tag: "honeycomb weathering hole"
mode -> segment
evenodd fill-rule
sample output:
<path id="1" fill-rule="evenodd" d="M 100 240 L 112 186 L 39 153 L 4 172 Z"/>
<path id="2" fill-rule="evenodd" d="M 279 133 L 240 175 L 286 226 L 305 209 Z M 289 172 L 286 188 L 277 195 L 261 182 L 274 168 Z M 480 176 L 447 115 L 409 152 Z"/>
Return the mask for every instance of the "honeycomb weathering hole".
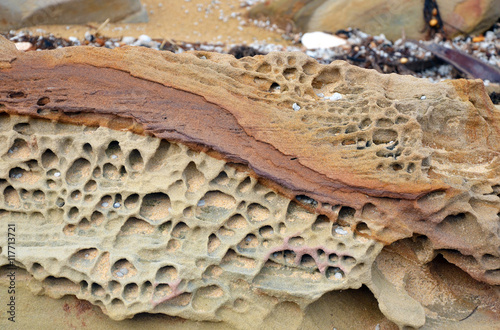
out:
<path id="1" fill-rule="evenodd" d="M 130 283 L 126 285 L 123 290 L 123 298 L 126 300 L 132 301 L 136 299 L 139 295 L 139 288 L 137 284 L 135 283 Z"/>
<path id="2" fill-rule="evenodd" d="M 146 235 L 151 234 L 155 231 L 155 227 L 151 225 L 147 222 L 146 221 L 135 218 L 129 218 L 125 223 L 120 230 L 123 235 L 128 235 L 139 234 Z"/>
<path id="3" fill-rule="evenodd" d="M 21 204 L 20 203 L 20 198 L 18 193 L 16 189 L 15 189 L 11 186 L 9 186 L 4 189 L 3 195 L 4 199 L 4 203 L 8 206 L 15 208 L 19 208 Z"/>
<path id="4" fill-rule="evenodd" d="M 157 271 L 156 276 L 156 281 L 159 282 L 165 283 L 169 283 L 173 282 L 178 279 L 178 274 L 177 269 L 173 266 L 164 266 Z"/>
<path id="5" fill-rule="evenodd" d="M 138 206 L 139 199 L 139 195 L 137 194 L 133 194 L 131 195 L 130 195 L 126 198 L 124 203 L 125 207 L 129 209 L 133 209 Z"/>
<path id="6" fill-rule="evenodd" d="M 248 206 L 248 213 L 250 220 L 256 222 L 260 222 L 264 221 L 268 219 L 270 215 L 270 211 L 265 207 L 261 205 L 254 203 L 253 203 Z"/>
<path id="7" fill-rule="evenodd" d="M 219 173 L 219 175 L 211 182 L 219 185 L 223 185 L 223 186 L 228 184 L 230 180 L 226 172 L 224 171 L 223 171 Z"/>
<path id="8" fill-rule="evenodd" d="M 223 298 L 224 292 L 219 286 L 215 285 L 203 287 L 197 290 L 192 300 L 192 305 L 195 310 L 204 312 L 212 310 L 216 310 L 223 301 L 221 298 Z"/>
<path id="9" fill-rule="evenodd" d="M 187 234 L 190 232 L 190 228 L 183 222 L 178 222 L 180 223 L 176 224 L 174 228 L 172 229 L 171 236 L 177 238 L 182 239 L 186 238 Z"/>
<path id="10" fill-rule="evenodd" d="M 106 295 L 106 291 L 104 289 L 100 284 L 96 283 L 92 283 L 91 287 L 91 291 L 92 295 L 102 298 L 103 297 Z"/>
<path id="11" fill-rule="evenodd" d="M 160 142 L 153 156 L 148 162 L 146 166 L 146 169 L 152 171 L 156 171 L 160 169 L 165 163 L 166 158 L 171 145 L 168 141 L 164 140 L 160 140 Z"/>
<path id="12" fill-rule="evenodd" d="M 37 105 L 42 106 L 46 105 L 46 104 L 50 103 L 50 98 L 48 97 L 43 97 L 39 99 L 38 98 Z"/>
<path id="13" fill-rule="evenodd" d="M 340 71 L 338 68 L 334 67 L 332 68 L 325 68 L 314 78 L 312 82 L 312 86 L 313 88 L 318 90 L 322 90 L 326 85 L 333 84 L 339 80 L 340 78 Z"/>
<path id="14" fill-rule="evenodd" d="M 80 183 L 88 177 L 90 176 L 90 163 L 87 159 L 83 158 L 78 158 L 80 159 L 75 160 L 68 170 L 66 174 L 66 179 L 69 184 L 75 185 Z"/>
<path id="15" fill-rule="evenodd" d="M 111 142 L 110 142 L 105 152 L 107 157 L 113 160 L 124 157 L 118 141 L 113 141 Z"/>
<path id="16" fill-rule="evenodd" d="M 111 180 L 119 180 L 121 176 L 119 171 L 117 167 L 114 165 L 110 163 L 106 163 L 103 167 L 103 174 L 104 178 Z"/>
<path id="17" fill-rule="evenodd" d="M 33 134 L 33 132 L 30 125 L 27 123 L 19 123 L 14 126 L 13 129 L 20 134 L 25 135 L 29 135 Z"/>
<path id="18" fill-rule="evenodd" d="M 31 151 L 26 141 L 22 139 L 16 139 L 11 147 L 8 151 L 8 156 L 12 158 L 26 158 L 30 156 Z"/>
<path id="19" fill-rule="evenodd" d="M 196 216 L 202 220 L 211 221 L 218 221 L 223 218 L 230 214 L 236 207 L 236 199 L 233 197 L 220 191 L 209 191 L 198 201 L 197 205 Z"/>
<path id="20" fill-rule="evenodd" d="M 237 214 L 228 219 L 226 225 L 228 228 L 237 229 L 244 229 L 248 224 L 247 225 L 247 220 L 241 215 L 239 214 Z"/>
<path id="21" fill-rule="evenodd" d="M 338 219 L 340 220 L 344 220 L 345 221 L 353 218 L 355 213 L 355 209 L 350 207 L 343 206 L 340 210 L 338 215 Z"/>
<path id="22" fill-rule="evenodd" d="M 131 151 L 129 155 L 129 165 L 133 170 L 140 171 L 144 168 L 144 161 L 142 156 L 139 150 L 135 149 Z"/>
<path id="23" fill-rule="evenodd" d="M 376 129 L 373 134 L 373 135 L 372 139 L 374 144 L 386 144 L 391 143 L 397 140 L 398 136 L 398 135 L 397 131 L 390 129 Z"/>
<path id="24" fill-rule="evenodd" d="M 147 219 L 155 221 L 163 219 L 167 217 L 170 213 L 169 208 L 170 210 L 171 205 L 169 196 L 164 193 L 152 193 L 147 195 L 143 197 L 141 206 L 140 211 L 140 215 Z"/>
<path id="25" fill-rule="evenodd" d="M 186 183 L 188 187 L 187 191 L 188 193 L 192 193 L 198 191 L 200 188 L 205 182 L 205 178 L 202 172 L 200 172 L 197 168 L 195 163 L 194 162 L 190 162 L 186 168 L 184 172 Z"/>

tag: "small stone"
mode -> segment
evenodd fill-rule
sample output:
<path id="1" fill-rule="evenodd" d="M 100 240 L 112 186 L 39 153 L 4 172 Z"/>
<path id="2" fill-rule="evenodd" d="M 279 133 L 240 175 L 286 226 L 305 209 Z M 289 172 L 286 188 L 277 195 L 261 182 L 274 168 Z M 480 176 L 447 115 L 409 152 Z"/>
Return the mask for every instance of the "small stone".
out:
<path id="1" fill-rule="evenodd" d="M 473 38 L 472 37 L 472 42 L 476 43 L 478 42 L 482 42 L 486 39 L 485 38 L 484 36 L 477 36 Z"/>
<path id="2" fill-rule="evenodd" d="M 425 100 L 426 98 L 426 96 L 424 95 L 423 96 L 422 95 L 420 99 L 422 100 Z"/>
<path id="3" fill-rule="evenodd" d="M 336 233 L 340 235 L 344 235 L 348 234 L 348 232 L 342 228 L 341 227 L 337 227 L 335 230 Z"/>
<path id="4" fill-rule="evenodd" d="M 80 44 L 79 39 L 73 36 L 71 36 L 67 39 L 70 41 L 74 44 Z"/>
<path id="5" fill-rule="evenodd" d="M 297 111 L 301 109 L 301 108 L 297 103 L 293 103 L 292 107 L 294 111 Z"/>
<path id="6" fill-rule="evenodd" d="M 152 38 L 146 35 L 140 35 L 137 40 L 140 45 L 147 46 L 152 40 Z"/>
<path id="7" fill-rule="evenodd" d="M 309 32 L 311 33 L 306 33 L 302 36 L 301 41 L 304 46 L 308 49 L 320 49 L 331 48 L 341 46 L 347 44 L 346 40 L 336 36 L 322 32 Z"/>
<path id="8" fill-rule="evenodd" d="M 336 101 L 342 99 L 342 95 L 340 93 L 336 92 L 329 98 L 332 101 Z"/>
<path id="9" fill-rule="evenodd" d="M 18 179 L 22 177 L 22 174 L 21 173 L 17 174 L 14 173 L 14 174 L 9 175 L 12 177 L 10 178 L 17 179 Z"/>
<path id="10" fill-rule="evenodd" d="M 16 48 L 21 51 L 26 51 L 33 47 L 33 45 L 29 42 L 19 42 L 15 43 Z"/>
<path id="11" fill-rule="evenodd" d="M 123 37 L 121 41 L 126 44 L 129 45 L 135 42 L 136 38 L 134 37 L 128 36 L 124 36 L 126 37 Z"/>

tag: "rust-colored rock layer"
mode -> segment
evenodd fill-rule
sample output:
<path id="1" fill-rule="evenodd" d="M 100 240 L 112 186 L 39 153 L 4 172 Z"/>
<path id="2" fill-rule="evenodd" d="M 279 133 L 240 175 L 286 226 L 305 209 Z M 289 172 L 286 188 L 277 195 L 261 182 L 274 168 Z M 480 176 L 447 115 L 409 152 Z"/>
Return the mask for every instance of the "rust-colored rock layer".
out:
<path id="1" fill-rule="evenodd" d="M 397 243 L 402 239 L 411 237 L 421 243 L 412 258 L 423 267 L 439 254 L 477 280 L 492 285 L 500 285 L 500 112 L 491 102 L 481 81 L 447 81 L 435 84 L 409 76 L 383 75 L 338 61 L 323 66 L 301 53 L 277 53 L 238 60 L 230 56 L 201 52 L 178 55 L 141 48 L 126 47 L 114 50 L 76 47 L 40 52 L 19 53 L 6 39 L 0 39 L 0 112 L 88 126 L 104 126 L 117 130 L 125 130 L 175 141 L 238 165 L 248 166 L 261 181 L 339 224 L 350 226 L 352 230 L 391 246 L 389 250 L 384 249 L 376 264 L 390 270 L 387 259 L 392 251 L 401 248 L 401 261 L 409 260 L 408 253 L 416 243 Z M 405 281 L 385 272 L 385 279 L 418 295 Z M 421 272 L 428 273 L 438 266 L 429 265 Z"/>

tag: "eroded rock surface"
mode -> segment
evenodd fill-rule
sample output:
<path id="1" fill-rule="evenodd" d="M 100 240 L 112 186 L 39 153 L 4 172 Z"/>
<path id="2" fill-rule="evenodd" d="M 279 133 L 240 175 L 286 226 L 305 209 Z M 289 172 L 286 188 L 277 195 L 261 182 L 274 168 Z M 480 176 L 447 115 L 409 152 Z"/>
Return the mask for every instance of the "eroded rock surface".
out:
<path id="1" fill-rule="evenodd" d="M 143 312 L 160 312 L 192 319 L 217 320 L 220 308 L 234 308 L 245 312 L 259 300 L 259 291 L 297 302 L 304 307 L 328 291 L 350 288 L 358 288 L 370 278 L 371 265 L 383 246 L 375 240 L 355 235 L 350 228 L 331 224 L 326 217 L 314 214 L 260 184 L 246 172 L 239 172 L 222 161 L 191 150 L 182 145 L 155 138 L 101 128 L 52 123 L 37 119 L 26 122 L 27 117 L 2 116 L 0 130 L 11 134 L 1 136 L 4 157 L 0 171 L 4 174 L 0 187 L 3 192 L 2 220 L 17 224 L 18 241 L 24 253 L 17 259 L 41 282 L 44 291 L 53 296 L 70 293 L 104 307 L 111 317 L 121 319 Z"/>
<path id="2" fill-rule="evenodd" d="M 39 291 L 57 297 L 68 293 L 100 305 L 107 314 L 119 319 L 143 312 L 163 313 L 201 320 L 224 320 L 227 310 L 264 319 L 268 307 L 292 301 L 303 309 L 328 291 L 369 286 L 386 317 L 400 326 L 419 327 L 433 322 L 458 321 L 474 306 L 483 325 L 498 322 L 498 314 L 484 312 L 497 310 L 500 279 L 500 229 L 499 110 L 492 104 L 480 81 L 451 81 L 434 84 L 408 76 L 382 75 L 337 61 L 325 67 L 300 53 L 277 53 L 238 60 L 230 56 L 201 52 L 178 55 L 137 48 L 110 50 L 81 47 L 19 54 L 10 42 L 0 40 L 0 127 L 1 222 L 16 222 L 19 227 L 19 245 L 26 251 L 16 261 L 32 275 Z M 445 292 L 451 299 L 460 294 L 449 285 L 466 279 L 475 300 L 460 297 L 452 312 L 446 308 Z M 431 280 L 439 290 L 419 291 Z M 2 240 L 1 264 L 9 263 Z M 458 276 L 441 275 L 449 268 Z"/>

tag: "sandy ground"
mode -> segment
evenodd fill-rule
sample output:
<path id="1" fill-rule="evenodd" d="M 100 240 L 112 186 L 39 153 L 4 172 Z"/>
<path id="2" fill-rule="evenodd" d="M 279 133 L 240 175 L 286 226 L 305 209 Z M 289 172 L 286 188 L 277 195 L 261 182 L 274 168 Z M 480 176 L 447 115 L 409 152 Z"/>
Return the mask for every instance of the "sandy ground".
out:
<path id="1" fill-rule="evenodd" d="M 255 41 L 277 44 L 288 44 L 281 36 L 283 32 L 271 25 L 260 27 L 267 22 L 255 22 L 247 19 L 246 14 L 249 8 L 250 1 L 255 3 L 261 0 L 141 0 L 148 12 L 150 22 L 138 24 L 109 24 L 101 30 L 102 34 L 108 37 L 137 36 L 145 34 L 153 38 L 164 39 L 170 39 L 176 41 L 236 44 L 249 44 Z M 32 27 L 25 29 L 37 35 L 41 33 L 51 33 L 58 37 L 66 38 L 73 36 L 82 40 L 86 31 L 96 31 L 92 27 L 97 27 L 103 22 L 97 22 L 87 25 L 77 25 L 61 26 L 53 25 Z"/>

